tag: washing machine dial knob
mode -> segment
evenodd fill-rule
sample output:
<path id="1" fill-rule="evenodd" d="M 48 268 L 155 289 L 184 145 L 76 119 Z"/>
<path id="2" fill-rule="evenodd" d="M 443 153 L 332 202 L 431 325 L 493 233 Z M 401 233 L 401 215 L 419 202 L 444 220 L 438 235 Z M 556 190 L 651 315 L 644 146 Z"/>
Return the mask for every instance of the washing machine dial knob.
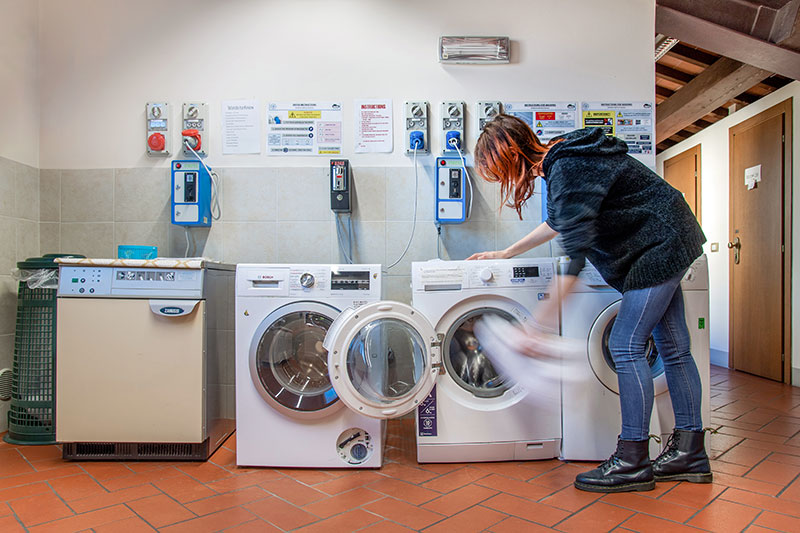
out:
<path id="1" fill-rule="evenodd" d="M 492 272 L 489 268 L 485 268 L 480 271 L 479 276 L 480 280 L 485 283 L 486 283 L 490 282 L 493 278 L 494 277 Z"/>
<path id="2" fill-rule="evenodd" d="M 300 276 L 300 282 L 301 286 L 305 288 L 309 288 L 313 287 L 315 283 L 315 279 L 312 273 L 305 273 Z"/>

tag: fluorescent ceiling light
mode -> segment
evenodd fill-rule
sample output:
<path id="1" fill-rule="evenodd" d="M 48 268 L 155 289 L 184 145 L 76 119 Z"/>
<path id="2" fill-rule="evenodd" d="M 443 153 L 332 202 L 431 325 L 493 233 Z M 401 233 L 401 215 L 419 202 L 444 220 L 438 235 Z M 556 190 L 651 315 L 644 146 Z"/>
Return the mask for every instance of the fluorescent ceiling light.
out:
<path id="1" fill-rule="evenodd" d="M 439 62 L 444 63 L 478 64 L 491 63 L 509 63 L 510 51 L 510 42 L 509 37 L 448 36 L 447 36 L 442 36 L 439 40 Z"/>

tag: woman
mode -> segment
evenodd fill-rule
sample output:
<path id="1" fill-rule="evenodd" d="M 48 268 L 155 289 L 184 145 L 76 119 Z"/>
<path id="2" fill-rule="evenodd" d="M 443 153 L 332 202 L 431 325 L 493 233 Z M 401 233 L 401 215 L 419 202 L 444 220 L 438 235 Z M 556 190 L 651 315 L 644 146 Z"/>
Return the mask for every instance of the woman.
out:
<path id="1" fill-rule="evenodd" d="M 618 373 L 622 419 L 622 427 L 615 453 L 597 468 L 578 475 L 574 484 L 579 489 L 598 492 L 616 492 L 653 489 L 657 480 L 711 481 L 712 476 L 705 449 L 700 411 L 702 394 L 699 374 L 691 354 L 680 281 L 691 263 L 701 255 L 705 236 L 681 194 L 626 152 L 628 145 L 596 128 L 577 130 L 543 145 L 523 120 L 502 114 L 486 125 L 475 151 L 476 168 L 487 181 L 500 183 L 503 204 L 515 208 L 521 219 L 521 209 L 533 193 L 536 177 L 544 178 L 547 189 L 547 220 L 525 237 L 504 250 L 474 254 L 470 259 L 509 258 L 560 236 L 562 246 L 572 259 L 566 276 L 562 280 L 562 294 L 567 294 L 588 258 L 610 285 L 622 293 L 622 303 L 608 342 Z M 653 402 L 653 383 L 644 348 L 651 333 L 661 354 L 677 424 L 665 450 L 651 463 L 648 454 L 649 423 Z M 536 311 L 540 318 L 556 311 L 560 302 L 554 300 Z"/>

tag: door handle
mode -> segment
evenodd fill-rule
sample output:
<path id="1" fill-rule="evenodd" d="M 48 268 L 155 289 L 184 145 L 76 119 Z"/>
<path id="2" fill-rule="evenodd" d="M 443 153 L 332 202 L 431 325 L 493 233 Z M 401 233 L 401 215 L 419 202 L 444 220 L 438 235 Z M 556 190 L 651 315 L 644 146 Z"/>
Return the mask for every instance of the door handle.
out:
<path id="1" fill-rule="evenodd" d="M 199 300 L 149 300 L 149 305 L 152 312 L 157 315 L 167 317 L 185 316 L 192 312 L 199 302 Z"/>
<path id="2" fill-rule="evenodd" d="M 731 242 L 727 243 L 728 248 L 734 250 L 734 264 L 739 264 L 740 260 L 740 254 L 741 244 L 740 239 L 738 236 Z"/>

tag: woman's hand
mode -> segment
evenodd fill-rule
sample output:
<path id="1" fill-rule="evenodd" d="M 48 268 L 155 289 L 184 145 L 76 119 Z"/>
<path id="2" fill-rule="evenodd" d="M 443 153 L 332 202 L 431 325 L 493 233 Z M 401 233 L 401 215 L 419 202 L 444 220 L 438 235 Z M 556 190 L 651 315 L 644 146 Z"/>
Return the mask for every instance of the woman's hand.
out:
<path id="1" fill-rule="evenodd" d="M 488 251 L 476 253 L 467 258 L 467 260 L 473 260 L 496 259 L 504 259 L 512 257 L 506 250 L 501 250 L 497 251 Z"/>

